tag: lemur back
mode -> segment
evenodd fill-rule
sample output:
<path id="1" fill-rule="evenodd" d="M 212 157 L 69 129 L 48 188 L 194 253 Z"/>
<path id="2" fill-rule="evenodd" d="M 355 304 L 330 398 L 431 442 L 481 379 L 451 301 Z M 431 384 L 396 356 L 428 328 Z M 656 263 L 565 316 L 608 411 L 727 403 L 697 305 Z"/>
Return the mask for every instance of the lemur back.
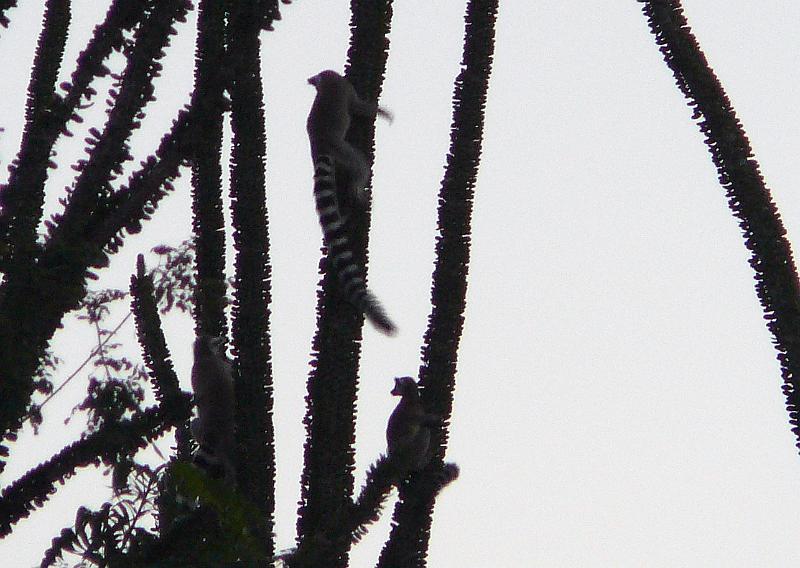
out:
<path id="1" fill-rule="evenodd" d="M 353 207 L 363 207 L 368 198 L 364 190 L 369 178 L 369 165 L 365 156 L 345 140 L 353 114 L 370 115 L 377 113 L 390 118 L 390 114 L 376 105 L 367 103 L 359 99 L 351 84 L 337 72 L 327 70 L 307 80 L 318 90 L 308 118 L 307 126 L 314 169 L 314 194 L 316 206 L 330 259 L 341 283 L 345 296 L 382 332 L 391 335 L 397 330 L 377 299 L 366 287 L 362 269 L 355 261 L 341 209 L 342 200 L 348 201 Z"/>
<path id="2" fill-rule="evenodd" d="M 402 398 L 389 418 L 386 434 L 387 441 L 388 457 L 399 476 L 403 477 L 409 473 L 421 470 L 426 466 L 431 457 L 431 427 L 440 423 L 439 417 L 426 412 L 421 401 L 416 382 L 410 377 L 395 378 L 395 386 L 390 393 Z"/>
<path id="3" fill-rule="evenodd" d="M 235 399 L 233 378 L 230 361 L 222 350 L 222 341 L 202 334 L 196 340 L 194 346 L 194 363 L 192 369 L 191 380 L 198 417 L 191 422 L 192 434 L 199 446 L 193 462 L 207 470 L 212 477 L 224 477 L 227 483 L 235 485 L 234 453 L 235 449 Z"/>

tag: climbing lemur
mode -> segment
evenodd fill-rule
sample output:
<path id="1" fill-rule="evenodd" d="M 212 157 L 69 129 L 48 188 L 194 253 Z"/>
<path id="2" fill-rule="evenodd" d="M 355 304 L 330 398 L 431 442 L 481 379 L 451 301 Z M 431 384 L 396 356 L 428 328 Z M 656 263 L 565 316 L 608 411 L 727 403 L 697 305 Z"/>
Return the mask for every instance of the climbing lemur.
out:
<path id="1" fill-rule="evenodd" d="M 391 335 L 397 330 L 377 299 L 366 287 L 361 268 L 354 259 L 340 206 L 344 203 L 363 209 L 369 199 L 365 190 L 370 174 L 368 161 L 362 153 L 345 140 L 353 115 L 372 117 L 377 114 L 391 120 L 391 114 L 376 104 L 362 101 L 346 78 L 331 70 L 326 70 L 308 79 L 308 83 L 316 87 L 317 93 L 307 120 L 307 129 L 315 171 L 314 178 L 314 193 L 316 206 L 329 256 L 341 282 L 344 294 L 382 332 Z"/>
<path id="2" fill-rule="evenodd" d="M 395 385 L 390 394 L 402 397 L 389 419 L 386 433 L 388 449 L 388 458 L 400 480 L 411 473 L 422 470 L 432 458 L 431 444 L 431 427 L 439 425 L 442 421 L 438 416 L 425 412 L 419 393 L 417 384 L 412 377 L 400 377 L 395 379 Z"/>
<path id="3" fill-rule="evenodd" d="M 235 486 L 235 435 L 234 431 L 235 413 L 234 383 L 230 361 L 223 350 L 223 339 L 200 334 L 194 344 L 194 363 L 192 369 L 191 380 L 198 417 L 191 422 L 191 432 L 199 447 L 193 462 L 206 470 L 211 477 L 224 479 L 226 484 Z"/>

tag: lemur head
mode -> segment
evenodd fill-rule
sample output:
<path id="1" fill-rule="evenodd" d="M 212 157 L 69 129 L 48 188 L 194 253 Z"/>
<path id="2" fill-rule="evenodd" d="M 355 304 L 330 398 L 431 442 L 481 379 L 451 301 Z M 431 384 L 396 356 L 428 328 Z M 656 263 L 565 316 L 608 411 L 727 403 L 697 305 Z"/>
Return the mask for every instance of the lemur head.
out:
<path id="1" fill-rule="evenodd" d="M 195 358 L 205 355 L 210 355 L 224 358 L 225 354 L 224 345 L 224 339 L 221 337 L 214 337 L 202 334 L 196 338 L 194 345 L 194 352 Z"/>
<path id="2" fill-rule="evenodd" d="M 417 384 L 412 377 L 399 377 L 394 379 L 395 381 L 395 385 L 391 392 L 392 395 L 397 396 L 405 396 L 411 394 L 415 394 L 418 392 L 418 388 Z"/>
<path id="3" fill-rule="evenodd" d="M 331 82 L 341 80 L 342 76 L 338 73 L 332 70 L 325 70 L 308 79 L 308 83 L 318 88 L 325 82 Z"/>

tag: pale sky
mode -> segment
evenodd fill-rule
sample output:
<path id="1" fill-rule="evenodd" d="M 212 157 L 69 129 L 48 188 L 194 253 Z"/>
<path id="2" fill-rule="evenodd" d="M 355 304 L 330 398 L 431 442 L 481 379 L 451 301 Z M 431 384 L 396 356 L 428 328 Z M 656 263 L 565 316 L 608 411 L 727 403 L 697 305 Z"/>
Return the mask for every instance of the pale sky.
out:
<path id="1" fill-rule="evenodd" d="M 800 460 L 788 422 L 778 365 L 757 299 L 747 253 L 697 126 L 659 53 L 637 2 L 532 2 L 508 0 L 501 5 L 474 214 L 468 304 L 460 352 L 448 459 L 461 465 L 461 478 L 440 495 L 435 513 L 428 565 L 437 568 L 495 566 L 613 567 L 796 566 L 800 561 Z M 357 455 L 358 478 L 385 447 L 384 428 L 395 401 L 389 394 L 394 376 L 415 375 L 428 315 L 437 194 L 449 141 L 452 86 L 462 54 L 464 2 L 395 2 L 387 76 L 381 101 L 395 113 L 395 123 L 378 122 L 369 283 L 401 330 L 395 339 L 365 329 L 360 389 Z M 321 234 L 313 205 L 305 119 L 315 92 L 305 79 L 325 68 L 343 69 L 348 39 L 348 2 L 298 2 L 284 7 L 275 32 L 262 35 L 268 142 L 267 177 L 273 280 L 272 328 L 275 384 L 278 474 L 277 548 L 292 545 L 302 457 L 304 397 L 311 343 Z M 800 148 L 797 101 L 800 5 L 791 1 L 685 0 L 686 16 L 741 119 L 793 243 L 800 241 L 800 198 L 795 192 Z M 0 549 L 12 568 L 37 565 L 51 538 L 73 522 L 77 505 L 96 507 L 107 498 L 110 479 L 90 470 L 71 478 L 40 511 L 19 523 Z M 0 30 L 0 59 L 5 62 L 4 96 L 0 102 L 0 166 L 8 165 L 18 148 L 28 69 L 44 2 L 30 0 L 11 12 L 11 30 Z M 194 13 L 170 47 L 155 103 L 133 142 L 135 164 L 151 151 L 192 88 Z M 190 236 L 189 188 L 186 175 L 139 236 L 128 238 L 99 285 L 127 287 L 136 255 L 159 243 L 177 244 Z M 86 373 L 47 406 L 40 436 L 23 435 L 12 449 L 4 486 L 75 438 L 84 424 L 78 416 L 65 428 L 62 421 L 85 395 Z M 59 377 L 67 377 L 92 347 L 92 332 L 69 318 L 53 344 L 65 361 Z M 101 20 L 107 3 L 76 0 L 64 80 L 94 25 Z M 191 321 L 177 314 L 166 319 L 167 335 L 184 388 L 189 388 Z M 373 567 L 389 529 L 392 500 L 381 521 L 352 552 L 352 567 Z M 70 177 L 69 163 L 83 153 L 80 128 L 55 159 L 62 165 L 49 181 L 49 213 Z M 86 113 L 86 128 L 102 111 L 102 88 L 97 106 Z M 131 323 L 121 337 L 138 357 Z M 122 306 L 107 325 L 115 326 L 128 307 Z"/>

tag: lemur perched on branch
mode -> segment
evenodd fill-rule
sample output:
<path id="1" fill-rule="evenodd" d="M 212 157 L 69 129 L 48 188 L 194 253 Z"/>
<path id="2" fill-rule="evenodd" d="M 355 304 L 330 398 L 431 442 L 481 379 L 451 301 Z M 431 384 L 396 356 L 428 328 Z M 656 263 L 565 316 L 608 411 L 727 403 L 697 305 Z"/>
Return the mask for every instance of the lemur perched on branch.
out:
<path id="1" fill-rule="evenodd" d="M 235 464 L 235 398 L 231 362 L 222 350 L 223 339 L 199 335 L 194 344 L 194 363 L 192 369 L 191 380 L 198 417 L 191 422 L 191 432 L 199 447 L 193 462 L 206 470 L 212 478 L 223 478 L 226 484 L 233 486 L 236 479 Z"/>
<path id="2" fill-rule="evenodd" d="M 365 190 L 370 174 L 369 163 L 364 155 L 345 140 L 353 115 L 371 117 L 379 115 L 391 121 L 392 114 L 376 104 L 362 101 L 348 80 L 334 71 L 326 70 L 308 79 L 309 83 L 316 88 L 317 93 L 307 120 L 307 129 L 315 171 L 314 196 L 325 242 L 328 247 L 329 257 L 340 280 L 345 295 L 379 330 L 390 335 L 395 334 L 396 328 L 377 299 L 366 287 L 361 268 L 355 261 L 345 228 L 340 205 L 344 201 L 363 209 L 369 197 Z"/>
<path id="3" fill-rule="evenodd" d="M 395 379 L 395 385 L 390 394 L 402 397 L 389 419 L 386 432 L 388 451 L 388 458 L 398 477 L 402 479 L 411 473 L 421 470 L 427 465 L 432 456 L 430 427 L 441 425 L 441 418 L 434 414 L 427 413 L 422 406 L 417 384 L 412 377 L 400 377 Z"/>

